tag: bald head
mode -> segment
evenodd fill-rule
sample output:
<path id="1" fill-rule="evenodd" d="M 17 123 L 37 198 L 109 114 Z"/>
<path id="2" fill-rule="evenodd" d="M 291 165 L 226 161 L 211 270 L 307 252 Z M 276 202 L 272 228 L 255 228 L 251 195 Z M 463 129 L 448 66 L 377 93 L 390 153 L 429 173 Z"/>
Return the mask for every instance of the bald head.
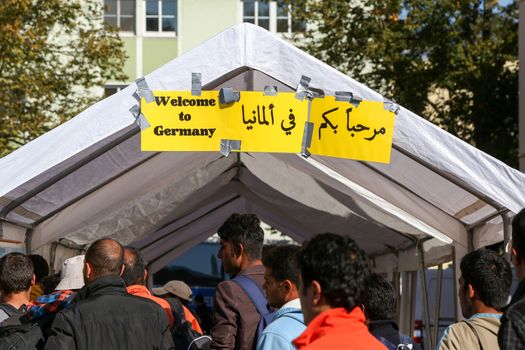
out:
<path id="1" fill-rule="evenodd" d="M 145 285 L 145 263 L 138 249 L 131 247 L 125 247 L 124 250 L 124 272 L 122 276 L 126 285 L 126 286 L 135 285 Z"/>
<path id="2" fill-rule="evenodd" d="M 116 241 L 110 238 L 102 238 L 102 239 L 95 241 L 88 249 L 85 255 L 85 263 L 89 264 L 90 272 L 86 277 L 87 282 L 91 281 L 97 278 L 105 276 L 120 276 L 124 260 L 124 254 L 123 247 Z"/>

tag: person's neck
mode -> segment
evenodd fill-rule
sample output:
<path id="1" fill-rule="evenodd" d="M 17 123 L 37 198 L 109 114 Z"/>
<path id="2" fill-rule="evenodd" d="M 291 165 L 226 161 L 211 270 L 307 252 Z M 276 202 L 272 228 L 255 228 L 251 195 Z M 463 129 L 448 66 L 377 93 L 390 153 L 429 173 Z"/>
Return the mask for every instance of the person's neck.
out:
<path id="1" fill-rule="evenodd" d="M 476 314 L 501 314 L 503 313 L 494 308 L 486 305 L 482 302 L 481 301 L 477 301 L 473 303 L 472 313 L 471 317 Z"/>
<path id="2" fill-rule="evenodd" d="M 261 259 L 258 259 L 250 260 L 247 258 L 245 259 L 244 259 L 240 266 L 240 270 L 239 272 L 246 270 L 246 269 L 251 267 L 263 265 Z"/>
<path id="3" fill-rule="evenodd" d="M 30 300 L 30 291 L 31 289 L 27 290 L 29 291 L 25 291 L 17 293 L 13 293 L 5 296 L 4 299 L 4 303 L 9 304 L 18 309 L 23 305 L 29 304 Z"/>

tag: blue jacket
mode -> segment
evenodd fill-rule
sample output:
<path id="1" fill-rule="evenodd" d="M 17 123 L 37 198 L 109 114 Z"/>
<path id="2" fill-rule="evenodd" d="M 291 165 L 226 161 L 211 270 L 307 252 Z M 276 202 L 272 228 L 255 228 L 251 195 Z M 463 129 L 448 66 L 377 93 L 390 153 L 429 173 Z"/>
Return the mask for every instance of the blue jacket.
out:
<path id="1" fill-rule="evenodd" d="M 291 350 L 295 349 L 292 341 L 300 335 L 304 331 L 306 327 L 304 323 L 303 315 L 301 309 L 293 308 L 282 308 L 275 312 L 273 321 L 265 328 L 258 341 L 257 346 L 257 350 Z"/>

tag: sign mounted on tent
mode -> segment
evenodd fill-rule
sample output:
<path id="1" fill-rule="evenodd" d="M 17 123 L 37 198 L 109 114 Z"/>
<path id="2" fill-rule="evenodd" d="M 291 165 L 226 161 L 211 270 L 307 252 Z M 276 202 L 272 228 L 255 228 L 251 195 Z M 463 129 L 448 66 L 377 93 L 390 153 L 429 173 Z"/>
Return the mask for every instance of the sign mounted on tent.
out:
<path id="1" fill-rule="evenodd" d="M 202 91 L 200 96 L 194 96 L 188 91 L 154 91 L 155 101 L 149 103 L 141 102 L 141 110 L 150 126 L 141 132 L 141 151 L 220 151 L 221 140 L 240 140 L 240 152 L 301 153 L 306 122 L 308 118 L 308 100 L 300 100 L 295 97 L 295 93 L 279 93 L 273 96 L 266 95 L 262 92 L 242 91 L 238 101 L 223 105 L 219 103 L 219 91 Z M 356 106 L 348 102 L 336 101 L 332 95 L 321 99 L 315 98 L 311 103 L 310 121 L 314 126 L 309 152 L 313 154 L 388 163 L 390 158 L 394 121 L 394 113 L 386 109 L 383 102 L 362 101 Z"/>
<path id="2" fill-rule="evenodd" d="M 200 96 L 192 96 L 190 91 L 154 91 L 155 101 L 148 104 L 142 101 L 141 110 L 151 126 L 141 132 L 141 150 L 146 151 L 219 151 L 221 139 L 241 140 L 241 152 L 269 152 L 300 153 L 308 106 L 306 102 L 295 99 L 294 93 L 280 93 L 275 96 L 266 96 L 261 92 L 242 91 L 239 102 L 223 105 L 219 105 L 218 91 L 202 91 Z"/>
<path id="3" fill-rule="evenodd" d="M 322 99 L 313 99 L 310 120 L 315 126 L 309 151 L 313 154 L 385 163 L 389 163 L 392 143 L 394 124 L 394 112 L 386 109 L 383 102 L 362 101 L 356 106 L 348 102 L 336 101 L 334 96 L 327 96 Z"/>

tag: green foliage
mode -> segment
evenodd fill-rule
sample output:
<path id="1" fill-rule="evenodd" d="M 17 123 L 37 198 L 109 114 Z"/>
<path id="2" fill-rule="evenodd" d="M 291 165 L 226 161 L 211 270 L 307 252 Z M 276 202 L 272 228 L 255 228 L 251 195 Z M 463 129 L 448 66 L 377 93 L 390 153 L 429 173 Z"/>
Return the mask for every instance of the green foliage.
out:
<path id="1" fill-rule="evenodd" d="M 96 0 L 1 0 L 0 6 L 0 157 L 51 129 L 80 112 L 101 96 L 94 96 L 90 89 L 103 86 L 106 81 L 111 80 L 121 81 L 128 79 L 122 72 L 125 56 L 123 44 L 115 30 L 104 28 L 102 1 Z"/>
<path id="2" fill-rule="evenodd" d="M 297 44 L 313 55 L 375 89 L 409 109 L 512 166 L 517 167 L 518 131 L 518 8 L 517 0 L 504 7 L 494 0 L 480 1 L 470 0 L 291 0 L 294 19 L 307 21 L 309 30 L 298 35 Z"/>

